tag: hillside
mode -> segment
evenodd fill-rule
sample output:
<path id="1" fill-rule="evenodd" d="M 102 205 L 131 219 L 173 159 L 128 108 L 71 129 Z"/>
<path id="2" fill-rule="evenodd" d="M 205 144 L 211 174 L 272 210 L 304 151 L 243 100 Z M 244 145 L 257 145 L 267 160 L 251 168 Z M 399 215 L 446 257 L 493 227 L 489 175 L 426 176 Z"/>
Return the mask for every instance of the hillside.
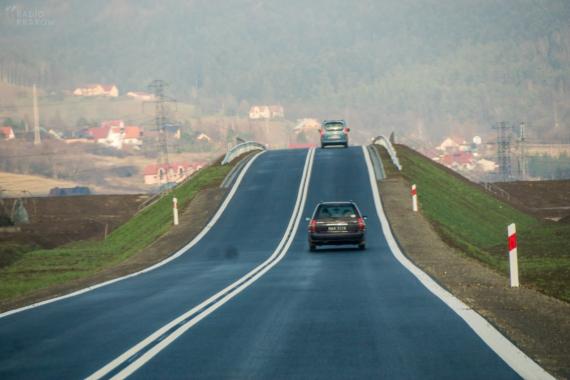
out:
<path id="1" fill-rule="evenodd" d="M 395 126 L 395 130 L 421 138 L 435 138 L 460 129 L 465 133 L 488 130 L 491 124 L 501 120 L 527 120 L 530 134 L 540 139 L 570 139 L 570 25 L 570 3 L 564 0 L 542 1 L 524 0 L 459 2 L 452 0 L 361 1 L 356 4 L 335 0 L 272 2 L 253 0 L 234 0 L 221 3 L 203 0 L 154 2 L 121 0 L 103 3 L 31 0 L 2 10 L 4 22 L 0 24 L 0 76 L 12 83 L 28 84 L 35 82 L 45 89 L 69 89 L 78 84 L 94 82 L 114 82 L 123 90 L 143 90 L 152 79 L 161 78 L 171 83 L 174 97 L 195 103 L 203 111 L 235 115 L 254 102 L 277 102 L 285 104 L 288 116 L 345 117 L 372 135 L 378 124 Z M 22 21 L 22 11 L 37 11 Z M 22 24 L 24 20 L 38 25 Z"/>
<path id="2" fill-rule="evenodd" d="M 538 289 L 547 294 L 570 302 L 568 283 L 570 268 L 570 259 L 567 248 L 570 244 L 570 224 L 538 219 L 496 198 L 481 187 L 454 173 L 404 145 L 397 145 L 397 153 L 403 168 L 401 175 L 410 183 L 417 184 L 420 210 L 428 219 L 446 242 L 507 276 L 508 270 L 506 230 L 509 223 L 516 223 L 519 242 L 519 263 L 521 283 Z"/>

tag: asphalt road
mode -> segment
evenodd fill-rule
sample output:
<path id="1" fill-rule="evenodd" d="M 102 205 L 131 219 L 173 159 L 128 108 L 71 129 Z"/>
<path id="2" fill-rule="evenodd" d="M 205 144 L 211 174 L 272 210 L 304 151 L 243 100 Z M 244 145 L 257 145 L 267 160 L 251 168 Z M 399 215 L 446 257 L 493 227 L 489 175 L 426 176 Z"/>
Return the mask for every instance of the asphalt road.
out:
<path id="1" fill-rule="evenodd" d="M 377 217 L 362 149 L 356 148 L 316 150 L 300 225 L 281 261 L 245 289 L 194 324 L 170 342 L 171 329 L 156 340 L 164 343 L 160 351 L 132 374 L 132 378 L 407 378 L 502 379 L 519 377 L 459 316 L 429 291 L 391 255 Z M 266 260 L 278 246 L 292 216 L 302 178 L 307 150 L 265 152 L 253 163 L 227 209 L 211 231 L 185 255 L 154 271 L 77 296 L 12 315 L 0 319 L 0 378 L 77 378 L 89 376 L 166 324 L 233 282 Z M 317 201 L 354 200 L 368 219 L 367 251 L 351 247 L 323 248 L 312 254 L 307 249 L 305 216 L 309 216 Z M 113 376 L 130 363 L 145 357 L 148 347 L 104 376 Z"/>

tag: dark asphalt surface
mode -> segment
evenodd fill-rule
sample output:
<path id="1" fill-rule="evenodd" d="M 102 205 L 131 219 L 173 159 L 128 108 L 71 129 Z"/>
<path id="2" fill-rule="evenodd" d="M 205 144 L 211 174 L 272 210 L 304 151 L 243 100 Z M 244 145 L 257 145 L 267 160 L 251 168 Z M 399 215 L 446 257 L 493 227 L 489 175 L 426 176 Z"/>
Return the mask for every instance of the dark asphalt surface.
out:
<path id="1" fill-rule="evenodd" d="M 317 149 L 304 216 L 309 216 L 318 201 L 354 200 L 368 219 L 367 251 L 360 251 L 354 247 L 320 248 L 315 254 L 308 251 L 306 225 L 304 219 L 285 258 L 255 283 L 193 327 L 134 374 L 134 378 L 374 378 L 501 379 L 518 377 L 453 311 L 421 285 L 390 253 L 377 218 L 362 149 Z M 160 327 L 232 282 L 268 257 L 281 239 L 292 212 L 307 150 L 267 152 L 254 163 L 227 210 L 209 234 L 186 255 L 152 272 L 75 297 L 0 319 L 0 378 L 78 378 L 91 374 Z"/>
<path id="2" fill-rule="evenodd" d="M 84 294 L 11 315 L 0 319 L 0 379 L 43 379 L 81 378 L 88 376 L 168 322 L 235 281 L 266 259 L 277 246 L 288 224 L 295 202 L 307 151 L 267 151 L 253 163 L 225 212 L 205 237 L 186 254 L 151 272 L 106 286 Z"/>

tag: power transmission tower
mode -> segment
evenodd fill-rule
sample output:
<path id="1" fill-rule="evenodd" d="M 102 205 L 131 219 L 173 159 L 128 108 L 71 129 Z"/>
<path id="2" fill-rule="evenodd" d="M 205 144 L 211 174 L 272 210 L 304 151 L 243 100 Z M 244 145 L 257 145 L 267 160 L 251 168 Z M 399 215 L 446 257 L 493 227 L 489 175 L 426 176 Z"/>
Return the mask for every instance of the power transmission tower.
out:
<path id="1" fill-rule="evenodd" d="M 497 159 L 499 167 L 499 175 L 502 180 L 506 182 L 510 180 L 512 176 L 511 157 L 511 137 L 512 127 L 508 126 L 506 122 L 501 122 L 494 126 L 493 125 L 493 129 L 497 130 L 497 138 L 496 142 L 497 148 Z"/>
<path id="2" fill-rule="evenodd" d="M 155 117 L 155 127 L 158 134 L 158 159 L 157 157 L 158 164 L 165 167 L 166 183 L 170 182 L 169 175 L 170 164 L 169 163 L 167 133 L 166 129 L 168 122 L 168 102 L 173 101 L 165 96 L 164 89 L 166 86 L 165 82 L 161 80 L 155 80 L 149 85 L 149 89 L 154 93 Z"/>
<path id="3" fill-rule="evenodd" d="M 526 134 L 526 126 L 524 122 L 521 122 L 519 126 L 518 150 L 518 159 L 520 180 L 527 180 L 528 172 L 528 164 L 526 154 L 526 141 L 527 143 Z"/>
<path id="4" fill-rule="evenodd" d="M 37 85 L 33 84 L 33 105 L 34 127 L 34 145 L 40 145 L 41 143 L 41 138 L 39 124 L 39 114 L 37 102 L 37 95 L 36 86 Z"/>
<path id="5" fill-rule="evenodd" d="M 168 156 L 168 142 L 166 134 L 166 119 L 167 121 L 166 112 L 166 103 L 164 93 L 165 82 L 159 79 L 156 79 L 148 86 L 154 95 L 154 123 L 156 130 L 158 133 L 158 164 L 164 164 L 168 167 L 169 163 Z M 168 169 L 167 167 L 166 174 L 168 180 Z"/>

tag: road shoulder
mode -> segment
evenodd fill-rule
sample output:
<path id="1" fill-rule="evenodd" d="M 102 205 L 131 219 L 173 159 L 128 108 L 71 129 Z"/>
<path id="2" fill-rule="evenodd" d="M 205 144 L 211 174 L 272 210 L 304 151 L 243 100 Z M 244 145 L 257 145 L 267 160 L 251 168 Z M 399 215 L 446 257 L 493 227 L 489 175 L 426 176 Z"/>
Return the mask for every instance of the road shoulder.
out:
<path id="1" fill-rule="evenodd" d="M 528 288 L 510 289 L 507 278 L 444 243 L 429 222 L 419 213 L 412 212 L 408 185 L 401 176 L 396 175 L 378 182 L 381 199 L 393 232 L 406 256 L 441 285 L 488 320 L 502 333 L 550 373 L 560 378 L 570 378 L 570 317 L 570 305 Z"/>

